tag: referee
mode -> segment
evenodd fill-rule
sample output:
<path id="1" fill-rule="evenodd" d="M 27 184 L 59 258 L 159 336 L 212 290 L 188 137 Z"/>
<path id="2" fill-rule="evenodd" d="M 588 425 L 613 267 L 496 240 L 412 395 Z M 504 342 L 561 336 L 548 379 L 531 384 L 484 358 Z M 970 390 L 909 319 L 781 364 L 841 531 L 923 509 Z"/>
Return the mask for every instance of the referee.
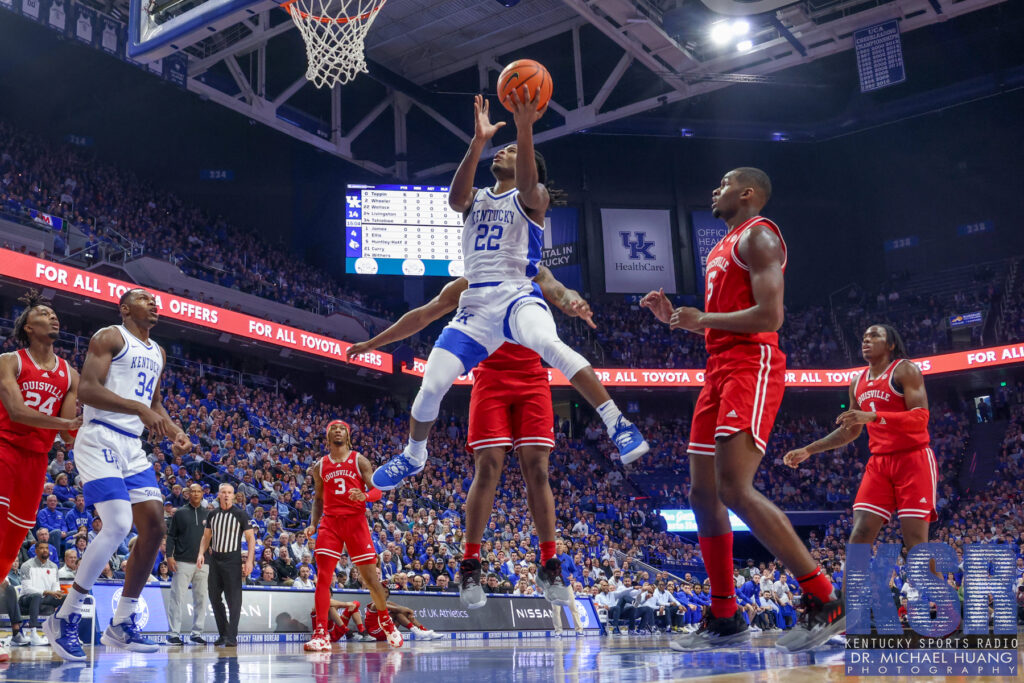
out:
<path id="1" fill-rule="evenodd" d="M 234 504 L 235 493 L 233 485 L 222 483 L 218 492 L 218 506 L 207 518 L 196 564 L 197 568 L 202 568 L 206 551 L 212 549 L 209 580 L 210 597 L 219 635 L 214 644 L 220 646 L 235 647 L 237 643 L 237 633 L 242 601 L 242 584 L 252 571 L 255 551 L 255 535 L 248 515 Z M 247 556 L 243 566 L 241 558 L 241 542 L 244 534 L 247 546 Z M 231 615 L 225 614 L 225 600 Z"/>

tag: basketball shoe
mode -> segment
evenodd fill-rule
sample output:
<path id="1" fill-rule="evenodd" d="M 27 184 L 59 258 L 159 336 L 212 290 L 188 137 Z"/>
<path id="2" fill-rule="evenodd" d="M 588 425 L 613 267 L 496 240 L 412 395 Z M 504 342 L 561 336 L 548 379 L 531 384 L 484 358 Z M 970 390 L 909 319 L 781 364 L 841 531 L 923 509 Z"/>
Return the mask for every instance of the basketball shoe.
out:
<path id="1" fill-rule="evenodd" d="M 404 640 L 401 634 L 395 626 L 389 613 L 385 612 L 379 615 L 379 623 L 380 627 L 385 633 L 389 644 L 393 647 L 398 648 L 403 645 Z"/>
<path id="2" fill-rule="evenodd" d="M 722 618 L 715 618 L 709 608 L 705 608 L 702 621 L 698 629 L 694 633 L 681 636 L 670 643 L 670 648 L 677 651 L 684 652 L 704 650 L 731 645 L 741 644 L 749 641 L 751 634 L 749 628 L 740 611 L 736 611 L 732 617 Z"/>
<path id="3" fill-rule="evenodd" d="M 87 658 L 79 637 L 79 626 L 81 619 L 81 614 L 73 613 L 64 619 L 58 618 L 56 613 L 46 619 L 43 625 L 43 630 L 46 635 L 53 650 L 63 659 L 70 662 L 83 661 Z"/>
<path id="4" fill-rule="evenodd" d="M 314 631 L 310 640 L 304 646 L 304 650 L 308 652 L 326 652 L 331 650 L 331 645 L 326 632 L 322 626 L 318 626 Z"/>
<path id="5" fill-rule="evenodd" d="M 467 609 L 477 609 L 486 605 L 487 597 L 481 584 L 481 563 L 479 559 L 473 558 L 467 558 L 460 563 L 460 601 Z"/>
<path id="6" fill-rule="evenodd" d="M 141 633 L 136 622 L 138 614 L 133 612 L 127 621 L 116 624 L 111 622 L 101 637 L 101 642 L 105 645 L 142 653 L 151 653 L 159 650 L 159 645 Z"/>
<path id="7" fill-rule="evenodd" d="M 620 414 L 613 430 L 610 430 L 609 435 L 619 452 L 622 465 L 628 465 L 644 455 L 649 451 L 649 446 L 636 426 Z"/>
<path id="8" fill-rule="evenodd" d="M 538 568 L 536 583 L 543 592 L 546 599 L 550 602 L 555 604 L 568 605 L 571 600 L 571 594 L 562 577 L 560 560 L 556 557 L 551 557 L 544 564 Z"/>
<path id="9" fill-rule="evenodd" d="M 375 470 L 372 476 L 373 485 L 381 491 L 388 491 L 397 488 L 405 478 L 418 474 L 424 470 L 426 459 L 421 463 L 413 459 L 407 452 L 403 451 Z"/>
<path id="10" fill-rule="evenodd" d="M 829 641 L 832 637 L 845 631 L 846 627 L 845 602 L 841 599 L 834 599 L 826 603 L 811 594 L 804 594 L 803 599 L 804 612 L 800 615 L 797 624 L 791 631 L 780 637 L 776 644 L 776 648 L 783 652 L 790 653 L 811 650 Z"/>

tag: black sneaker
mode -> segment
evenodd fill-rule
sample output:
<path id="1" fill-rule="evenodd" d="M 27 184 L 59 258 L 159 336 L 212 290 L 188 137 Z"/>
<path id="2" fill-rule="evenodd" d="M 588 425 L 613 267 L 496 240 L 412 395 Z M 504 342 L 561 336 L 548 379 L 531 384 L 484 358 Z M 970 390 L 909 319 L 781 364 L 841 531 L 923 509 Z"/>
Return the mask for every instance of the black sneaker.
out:
<path id="1" fill-rule="evenodd" d="M 811 650 L 822 645 L 836 635 L 846 631 L 845 601 L 841 599 L 835 599 L 825 603 L 813 595 L 805 594 L 803 598 L 803 611 L 793 629 L 779 638 L 775 645 L 778 650 L 789 653 Z"/>
<path id="2" fill-rule="evenodd" d="M 571 597 L 570 591 L 562 577 L 560 560 L 556 557 L 551 557 L 543 565 L 538 567 L 536 582 L 543 592 L 546 599 L 555 604 L 569 604 Z"/>
<path id="3" fill-rule="evenodd" d="M 226 647 L 237 647 L 237 643 L 235 638 L 225 638 L 224 645 Z"/>
<path id="4" fill-rule="evenodd" d="M 225 638 L 223 636 L 219 636 L 214 642 L 214 646 L 224 646 L 225 642 Z"/>
<path id="5" fill-rule="evenodd" d="M 681 636 L 670 643 L 670 648 L 677 651 L 684 652 L 704 650 L 748 642 L 750 637 L 750 631 L 740 609 L 731 617 L 725 618 L 715 618 L 709 608 L 705 607 L 702 621 L 697 631 L 693 633 Z"/>
<path id="6" fill-rule="evenodd" d="M 481 563 L 479 559 L 467 558 L 460 563 L 460 602 L 469 609 L 477 609 L 483 607 L 486 603 L 486 597 L 481 582 Z"/>
<path id="7" fill-rule="evenodd" d="M 202 645 L 206 645 L 209 643 L 200 635 L 191 635 L 189 639 L 191 642 Z"/>
<path id="8" fill-rule="evenodd" d="M 181 637 L 177 635 L 167 637 L 165 641 L 167 645 L 175 645 L 177 646 L 184 645 L 184 642 Z"/>

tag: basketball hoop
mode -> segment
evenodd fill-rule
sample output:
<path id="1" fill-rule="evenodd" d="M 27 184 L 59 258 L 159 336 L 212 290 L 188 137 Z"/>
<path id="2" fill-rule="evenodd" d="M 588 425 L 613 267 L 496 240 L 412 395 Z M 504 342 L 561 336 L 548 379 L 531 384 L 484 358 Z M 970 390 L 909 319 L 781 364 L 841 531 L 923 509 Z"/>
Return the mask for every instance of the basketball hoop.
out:
<path id="1" fill-rule="evenodd" d="M 357 75 L 368 71 L 364 54 L 364 39 L 379 11 L 388 0 L 288 0 L 283 5 L 300 31 L 307 48 L 308 66 L 306 76 L 317 88 L 324 86 L 333 87 L 336 83 L 344 84 L 354 79 Z"/>

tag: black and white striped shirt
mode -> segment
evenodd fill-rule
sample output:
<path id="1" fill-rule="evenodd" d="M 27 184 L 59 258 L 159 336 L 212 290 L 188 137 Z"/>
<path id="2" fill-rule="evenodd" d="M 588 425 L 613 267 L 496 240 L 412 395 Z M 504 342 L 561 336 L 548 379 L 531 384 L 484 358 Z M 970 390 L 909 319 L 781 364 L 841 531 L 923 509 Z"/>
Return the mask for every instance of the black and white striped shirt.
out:
<path id="1" fill-rule="evenodd" d="M 245 531 L 253 528 L 248 515 L 235 505 L 227 510 L 218 507 L 206 518 L 205 527 L 211 530 L 212 534 L 210 547 L 214 553 L 231 553 L 241 555 L 241 545 Z"/>

